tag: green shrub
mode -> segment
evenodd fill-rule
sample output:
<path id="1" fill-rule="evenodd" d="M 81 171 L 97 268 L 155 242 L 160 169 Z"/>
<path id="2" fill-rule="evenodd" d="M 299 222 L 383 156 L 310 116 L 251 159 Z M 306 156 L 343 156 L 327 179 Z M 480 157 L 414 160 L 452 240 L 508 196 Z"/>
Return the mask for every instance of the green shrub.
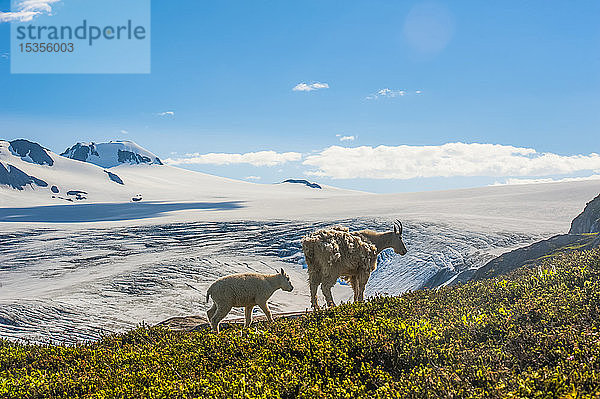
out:
<path id="1" fill-rule="evenodd" d="M 271 325 L 262 324 L 250 329 L 229 329 L 218 335 L 208 331 L 189 333 L 175 332 L 156 327 L 141 327 L 124 334 L 108 336 L 98 342 L 73 346 L 23 345 L 0 340 L 0 396 L 10 398 L 76 398 L 80 397 L 167 398 L 291 398 L 420 397 L 443 398 L 463 397 L 600 398 L 600 249 L 557 256 L 536 269 L 520 269 L 508 276 L 431 291 L 417 291 L 397 297 L 379 297 L 362 304 L 344 305 L 296 319 L 279 320 Z"/>

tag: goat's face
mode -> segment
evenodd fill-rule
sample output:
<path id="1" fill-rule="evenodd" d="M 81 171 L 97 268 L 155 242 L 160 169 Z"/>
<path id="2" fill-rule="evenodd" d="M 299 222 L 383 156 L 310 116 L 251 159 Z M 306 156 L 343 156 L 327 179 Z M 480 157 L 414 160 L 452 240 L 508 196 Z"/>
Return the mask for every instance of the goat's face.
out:
<path id="1" fill-rule="evenodd" d="M 280 276 L 281 286 L 282 290 L 289 292 L 293 290 L 293 287 L 290 281 L 289 276 L 285 273 L 283 269 L 281 269 L 280 272 Z"/>
<path id="2" fill-rule="evenodd" d="M 394 225 L 394 237 L 392 241 L 392 247 L 395 253 L 397 253 L 401 255 L 405 255 L 407 252 L 407 250 L 403 242 L 402 237 L 403 228 L 401 222 L 398 219 Z"/>

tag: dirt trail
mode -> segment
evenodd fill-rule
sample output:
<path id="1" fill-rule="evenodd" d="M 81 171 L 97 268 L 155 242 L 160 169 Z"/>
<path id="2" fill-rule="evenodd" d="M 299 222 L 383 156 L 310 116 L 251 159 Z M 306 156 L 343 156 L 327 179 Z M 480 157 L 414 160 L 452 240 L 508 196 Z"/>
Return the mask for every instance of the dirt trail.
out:
<path id="1" fill-rule="evenodd" d="M 210 325 L 206 317 L 198 315 L 192 315 L 194 316 L 174 317 L 170 318 L 162 322 L 157 324 L 157 326 L 165 327 L 175 331 L 184 331 L 188 332 L 209 329 Z M 220 326 L 221 329 L 226 329 L 234 327 L 243 326 L 245 321 L 244 317 L 236 317 L 223 320 Z M 274 319 L 284 318 L 293 319 L 301 317 L 311 312 L 308 308 L 307 310 L 298 312 L 285 312 L 273 314 Z M 253 315 L 253 325 L 257 322 L 266 322 L 266 316 L 262 315 Z"/>

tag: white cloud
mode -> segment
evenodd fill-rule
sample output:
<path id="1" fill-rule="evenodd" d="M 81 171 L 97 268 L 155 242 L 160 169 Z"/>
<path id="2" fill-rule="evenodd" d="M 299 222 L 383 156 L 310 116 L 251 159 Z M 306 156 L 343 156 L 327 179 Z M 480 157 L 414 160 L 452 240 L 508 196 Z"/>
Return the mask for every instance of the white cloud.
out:
<path id="1" fill-rule="evenodd" d="M 186 154 L 186 158 L 168 159 L 164 162 L 171 165 L 198 164 L 227 165 L 236 164 L 249 164 L 255 166 L 267 166 L 271 167 L 289 162 L 298 161 L 302 159 L 302 154 L 295 152 L 278 153 L 274 151 L 261 151 L 240 154 L 230 153 L 213 153 L 201 154 L 197 153 L 191 154 Z"/>
<path id="2" fill-rule="evenodd" d="M 348 141 L 353 141 L 357 138 L 356 137 L 352 135 L 353 136 L 340 136 L 339 139 L 341 142 Z"/>
<path id="3" fill-rule="evenodd" d="M 244 178 L 247 180 L 259 180 L 262 178 L 259 176 L 248 176 Z"/>
<path id="4" fill-rule="evenodd" d="M 405 179 L 429 177 L 474 176 L 496 176 L 500 177 L 565 175 L 582 171 L 600 172 L 600 155 L 596 154 L 566 156 L 550 153 L 539 153 L 534 149 L 502 145 L 484 144 L 449 143 L 439 146 L 380 146 L 376 147 L 364 146 L 351 148 L 336 146 L 332 146 L 307 157 L 302 164 L 314 168 L 305 174 L 315 176 L 339 179 L 366 178 L 375 179 Z"/>
<path id="5" fill-rule="evenodd" d="M 404 90 L 395 90 L 397 91 L 392 90 L 385 88 L 387 89 L 382 89 L 377 92 L 378 95 L 383 96 L 394 97 L 399 96 L 403 96 L 406 94 Z"/>
<path id="6" fill-rule="evenodd" d="M 311 91 L 320 89 L 329 88 L 329 85 L 326 83 L 315 82 L 310 84 L 302 83 L 297 84 L 292 90 L 295 91 Z"/>
<path id="7" fill-rule="evenodd" d="M 52 4 L 59 2 L 61 0 L 23 0 L 14 7 L 12 12 L 0 12 L 0 23 L 11 22 L 26 22 L 31 21 L 35 17 L 42 14 L 52 15 Z"/>
<path id="8" fill-rule="evenodd" d="M 120 130 L 120 133 L 123 134 L 127 134 L 130 133 L 126 130 Z"/>
<path id="9" fill-rule="evenodd" d="M 164 111 L 166 112 L 161 112 L 157 113 L 158 116 L 165 117 L 173 117 L 175 115 L 174 111 Z"/>
<path id="10" fill-rule="evenodd" d="M 402 97 L 406 95 L 408 93 L 404 90 L 393 90 L 388 88 L 384 88 L 377 91 L 377 92 L 366 97 L 366 99 L 370 100 L 374 100 L 379 98 L 382 97 L 392 98 L 397 97 Z"/>
<path id="11" fill-rule="evenodd" d="M 557 179 L 551 178 L 526 179 L 514 178 L 509 178 L 502 182 L 496 182 L 491 186 L 512 185 L 532 184 L 547 183 L 551 183 L 568 182 L 579 181 L 600 180 L 600 175 L 595 174 L 590 176 L 582 177 L 570 177 Z"/>

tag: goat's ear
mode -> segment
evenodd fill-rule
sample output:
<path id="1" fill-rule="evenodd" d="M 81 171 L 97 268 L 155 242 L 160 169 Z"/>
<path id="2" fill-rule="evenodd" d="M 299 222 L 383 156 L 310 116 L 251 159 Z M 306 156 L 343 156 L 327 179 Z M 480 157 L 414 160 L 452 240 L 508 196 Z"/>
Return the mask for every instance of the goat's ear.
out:
<path id="1" fill-rule="evenodd" d="M 282 267 L 280 273 L 280 274 L 285 275 L 285 273 Z"/>
<path id="2" fill-rule="evenodd" d="M 394 233 L 397 234 L 398 234 L 397 227 L 394 223 Z"/>

